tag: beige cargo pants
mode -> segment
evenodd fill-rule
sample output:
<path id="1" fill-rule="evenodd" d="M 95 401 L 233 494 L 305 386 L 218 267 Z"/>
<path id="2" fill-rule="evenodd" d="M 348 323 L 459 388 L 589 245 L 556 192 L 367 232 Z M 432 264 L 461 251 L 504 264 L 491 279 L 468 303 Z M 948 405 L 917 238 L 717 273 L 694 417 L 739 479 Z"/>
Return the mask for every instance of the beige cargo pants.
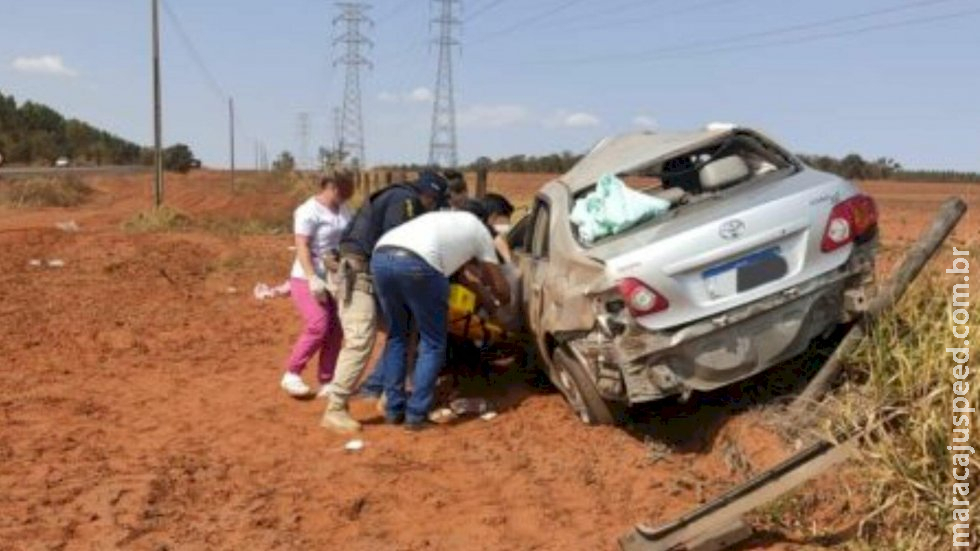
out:
<path id="1" fill-rule="evenodd" d="M 328 385 L 329 399 L 345 404 L 347 399 L 356 389 L 356 385 L 364 372 L 376 340 L 377 326 L 377 312 L 373 294 L 364 289 L 361 285 L 353 285 L 350 301 L 338 300 L 338 313 L 344 336 L 342 348 L 339 354 L 332 382 Z"/>

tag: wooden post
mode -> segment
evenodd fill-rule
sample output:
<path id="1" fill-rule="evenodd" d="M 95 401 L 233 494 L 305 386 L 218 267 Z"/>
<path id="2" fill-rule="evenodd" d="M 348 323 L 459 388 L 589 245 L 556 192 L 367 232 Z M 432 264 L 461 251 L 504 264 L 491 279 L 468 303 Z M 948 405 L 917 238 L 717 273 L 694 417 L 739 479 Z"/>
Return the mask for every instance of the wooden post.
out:
<path id="1" fill-rule="evenodd" d="M 477 168 L 476 181 L 476 185 L 475 196 L 481 199 L 485 197 L 487 192 L 487 184 L 488 170 L 484 165 Z"/>
<path id="2" fill-rule="evenodd" d="M 900 267 L 895 271 L 894 275 L 869 304 L 863 316 L 848 332 L 831 356 L 804 390 L 794 401 L 791 407 L 796 413 L 800 413 L 824 395 L 842 368 L 842 359 L 851 353 L 865 336 L 867 324 L 879 316 L 896 303 L 945 239 L 952 231 L 967 209 L 966 204 L 959 198 L 950 198 L 942 205 L 931 226 L 921 235 L 916 243 L 908 250 Z"/>

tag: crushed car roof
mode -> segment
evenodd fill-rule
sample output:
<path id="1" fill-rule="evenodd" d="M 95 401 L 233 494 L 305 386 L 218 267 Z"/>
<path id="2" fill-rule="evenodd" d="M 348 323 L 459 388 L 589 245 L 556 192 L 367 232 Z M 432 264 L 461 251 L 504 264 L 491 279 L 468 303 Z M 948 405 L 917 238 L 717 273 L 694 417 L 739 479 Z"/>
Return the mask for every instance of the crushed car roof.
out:
<path id="1" fill-rule="evenodd" d="M 664 133 L 644 132 L 626 134 L 607 138 L 601 141 L 581 160 L 559 179 L 568 186 L 573 194 L 596 183 L 600 176 L 606 173 L 618 174 L 639 168 L 673 153 L 681 153 L 685 150 L 694 149 L 710 143 L 725 135 L 732 134 L 734 130 L 730 128 L 719 129 Z"/>

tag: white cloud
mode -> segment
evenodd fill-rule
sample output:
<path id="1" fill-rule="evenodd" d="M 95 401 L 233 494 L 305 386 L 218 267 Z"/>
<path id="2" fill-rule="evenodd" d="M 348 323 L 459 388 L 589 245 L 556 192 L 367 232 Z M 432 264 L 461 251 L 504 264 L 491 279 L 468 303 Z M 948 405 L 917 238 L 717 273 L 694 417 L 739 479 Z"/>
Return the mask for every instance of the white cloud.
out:
<path id="1" fill-rule="evenodd" d="M 417 87 L 408 95 L 407 100 L 413 102 L 429 102 L 433 100 L 433 94 L 431 90 L 425 87 Z"/>
<path id="2" fill-rule="evenodd" d="M 434 97 L 433 93 L 429 88 L 423 87 L 417 87 L 410 92 L 406 94 L 384 91 L 377 94 L 377 99 L 382 102 L 387 103 L 427 103 L 432 101 Z"/>
<path id="3" fill-rule="evenodd" d="M 549 117 L 543 120 L 543 124 L 548 127 L 582 128 L 598 126 L 601 122 L 597 116 L 586 112 L 570 112 L 563 110 L 559 110 Z"/>
<path id="4" fill-rule="evenodd" d="M 633 125 L 649 129 L 657 128 L 657 122 L 655 118 L 645 115 L 639 115 L 633 118 Z"/>
<path id="5" fill-rule="evenodd" d="M 512 104 L 502 104 L 498 105 L 474 105 L 457 112 L 457 121 L 460 127 L 485 128 L 500 128 L 518 125 L 529 121 L 531 117 L 528 109 L 522 105 Z"/>
<path id="6" fill-rule="evenodd" d="M 42 74 L 58 76 L 65 76 L 72 77 L 77 76 L 78 72 L 65 66 L 61 56 L 55 55 L 42 55 L 35 57 L 19 57 L 15 58 L 12 64 L 13 69 L 26 73 Z"/>

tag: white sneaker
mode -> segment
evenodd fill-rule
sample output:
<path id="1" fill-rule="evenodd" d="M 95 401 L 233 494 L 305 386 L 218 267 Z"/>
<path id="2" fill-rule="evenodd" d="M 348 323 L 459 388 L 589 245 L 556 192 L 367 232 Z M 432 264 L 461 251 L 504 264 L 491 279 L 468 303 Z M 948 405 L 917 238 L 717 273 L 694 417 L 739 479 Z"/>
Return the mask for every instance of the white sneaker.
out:
<path id="1" fill-rule="evenodd" d="M 303 397 L 307 396 L 311 393 L 311 389 L 307 386 L 300 376 L 294 373 L 286 372 L 283 376 L 280 383 L 281 388 L 294 397 Z"/>

